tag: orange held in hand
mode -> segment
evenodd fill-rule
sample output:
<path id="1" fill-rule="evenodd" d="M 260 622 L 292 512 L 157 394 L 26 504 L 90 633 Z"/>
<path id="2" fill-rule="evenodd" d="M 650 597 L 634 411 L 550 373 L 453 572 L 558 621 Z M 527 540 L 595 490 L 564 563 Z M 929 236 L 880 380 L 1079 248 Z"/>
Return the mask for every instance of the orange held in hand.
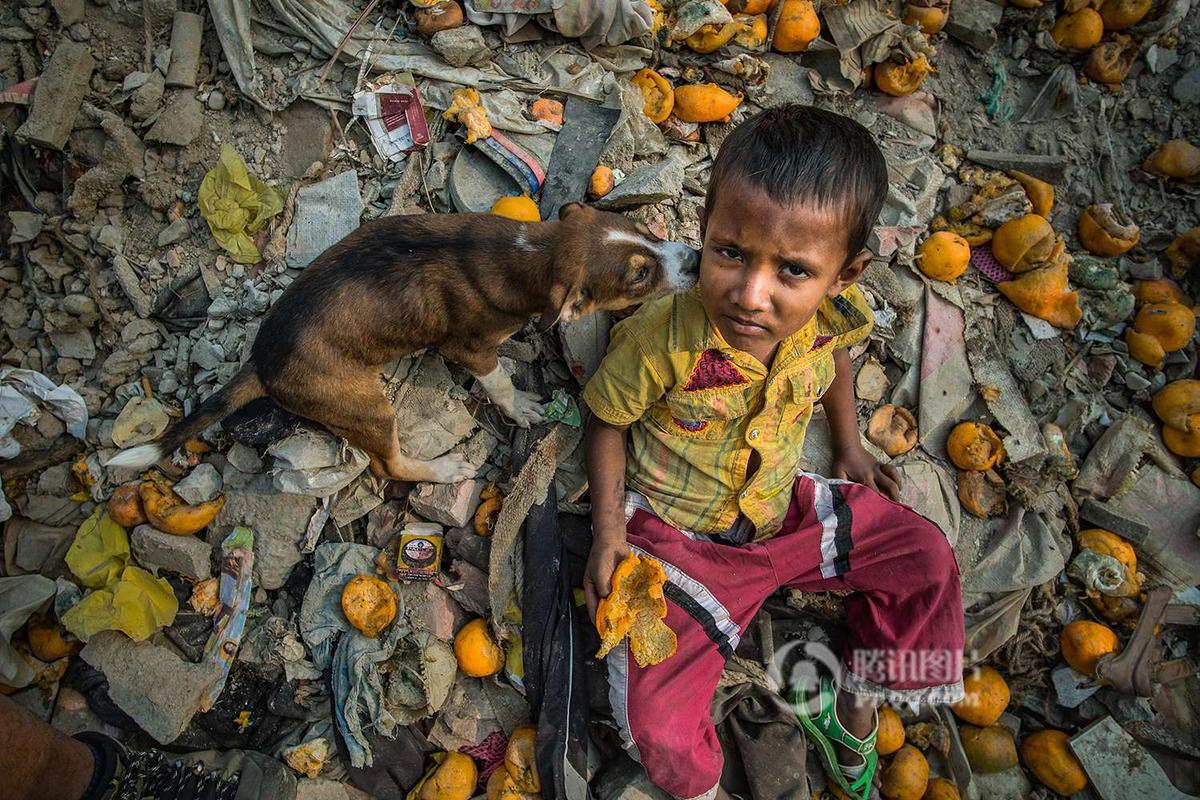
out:
<path id="1" fill-rule="evenodd" d="M 663 591 L 666 578 L 662 566 L 658 561 L 632 553 L 613 571 L 611 593 L 601 600 L 597 608 L 596 624 L 602 640 L 597 657 L 603 657 L 629 635 L 630 647 L 639 666 L 644 667 L 660 663 L 675 653 L 677 643 L 675 633 L 662 621 L 668 611 Z"/>

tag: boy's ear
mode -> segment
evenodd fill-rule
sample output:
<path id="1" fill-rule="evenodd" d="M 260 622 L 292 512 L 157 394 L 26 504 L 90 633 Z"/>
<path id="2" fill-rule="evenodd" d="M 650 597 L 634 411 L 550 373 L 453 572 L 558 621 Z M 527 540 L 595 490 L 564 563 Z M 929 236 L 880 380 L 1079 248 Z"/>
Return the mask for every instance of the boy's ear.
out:
<path id="1" fill-rule="evenodd" d="M 843 266 L 836 280 L 830 288 L 828 296 L 832 297 L 839 294 L 859 279 L 873 258 L 873 253 L 865 248 Z"/>

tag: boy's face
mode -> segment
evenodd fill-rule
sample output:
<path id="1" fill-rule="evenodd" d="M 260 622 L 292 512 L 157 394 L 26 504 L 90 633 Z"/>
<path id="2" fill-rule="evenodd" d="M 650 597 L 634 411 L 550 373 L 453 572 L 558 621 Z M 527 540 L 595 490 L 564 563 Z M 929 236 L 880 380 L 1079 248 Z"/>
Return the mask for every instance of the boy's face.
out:
<path id="1" fill-rule="evenodd" d="M 728 344 L 753 355 L 768 366 L 779 343 L 802 328 L 811 319 L 824 299 L 837 295 L 857 279 L 871 258 L 868 251 L 847 258 L 845 216 L 840 208 L 822 209 L 807 205 L 784 206 L 774 201 L 763 191 L 738 182 L 721 187 L 709 217 L 705 221 L 699 283 L 704 308 Z"/>

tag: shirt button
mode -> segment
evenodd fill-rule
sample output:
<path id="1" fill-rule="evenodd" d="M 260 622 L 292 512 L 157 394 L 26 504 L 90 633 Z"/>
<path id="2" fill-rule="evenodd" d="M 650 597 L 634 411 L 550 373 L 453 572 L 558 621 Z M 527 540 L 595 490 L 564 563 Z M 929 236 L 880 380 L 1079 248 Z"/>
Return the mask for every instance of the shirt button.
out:
<path id="1" fill-rule="evenodd" d="M 749 490 L 746 490 L 740 493 L 742 494 L 740 495 L 742 499 L 746 499 L 749 495 Z"/>
<path id="2" fill-rule="evenodd" d="M 760 434 L 759 429 L 755 428 L 757 429 L 752 429 L 749 433 L 749 438 L 753 440 L 758 439 Z"/>

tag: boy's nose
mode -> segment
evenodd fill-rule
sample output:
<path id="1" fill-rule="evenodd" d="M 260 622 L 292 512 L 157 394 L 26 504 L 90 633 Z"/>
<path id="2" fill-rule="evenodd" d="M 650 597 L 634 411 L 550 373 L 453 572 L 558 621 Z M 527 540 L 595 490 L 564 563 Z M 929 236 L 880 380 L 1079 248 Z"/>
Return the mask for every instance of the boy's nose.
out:
<path id="1" fill-rule="evenodd" d="M 734 302 L 741 309 L 747 312 L 766 313 L 771 309 L 771 301 L 770 276 L 764 275 L 761 270 L 747 269 L 734 298 Z"/>

